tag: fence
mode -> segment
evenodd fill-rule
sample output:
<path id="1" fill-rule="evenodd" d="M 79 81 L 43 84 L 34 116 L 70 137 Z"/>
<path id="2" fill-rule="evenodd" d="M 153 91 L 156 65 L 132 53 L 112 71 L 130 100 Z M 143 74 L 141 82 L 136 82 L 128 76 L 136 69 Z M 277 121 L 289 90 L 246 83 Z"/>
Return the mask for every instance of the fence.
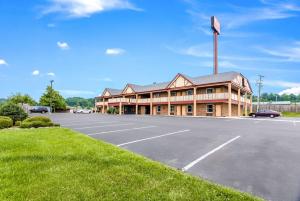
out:
<path id="1" fill-rule="evenodd" d="M 264 103 L 260 105 L 260 110 L 272 110 L 280 112 L 300 112 L 300 103 L 281 104 L 277 104 L 273 102 L 274 103 Z M 253 111 L 257 111 L 257 104 L 253 104 Z"/>

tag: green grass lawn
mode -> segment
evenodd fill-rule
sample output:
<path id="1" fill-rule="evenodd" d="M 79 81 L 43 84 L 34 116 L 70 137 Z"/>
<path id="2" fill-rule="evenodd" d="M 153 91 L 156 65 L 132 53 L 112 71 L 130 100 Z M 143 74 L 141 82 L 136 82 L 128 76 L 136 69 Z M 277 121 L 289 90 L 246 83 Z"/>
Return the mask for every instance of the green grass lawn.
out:
<path id="1" fill-rule="evenodd" d="M 3 201 L 9 200 L 14 201 L 24 200 L 57 201 L 91 200 L 112 201 L 151 201 L 171 200 L 182 201 L 186 200 L 195 201 L 246 201 L 261 200 L 250 195 L 217 185 L 201 179 L 194 177 L 127 151 L 111 145 L 91 138 L 82 134 L 74 132 L 68 129 L 56 128 L 45 128 L 43 129 L 8 130 L 0 130 L 0 200 Z"/>
<path id="2" fill-rule="evenodd" d="M 293 112 L 282 112 L 283 116 L 286 117 L 300 117 L 300 111 L 299 113 Z"/>

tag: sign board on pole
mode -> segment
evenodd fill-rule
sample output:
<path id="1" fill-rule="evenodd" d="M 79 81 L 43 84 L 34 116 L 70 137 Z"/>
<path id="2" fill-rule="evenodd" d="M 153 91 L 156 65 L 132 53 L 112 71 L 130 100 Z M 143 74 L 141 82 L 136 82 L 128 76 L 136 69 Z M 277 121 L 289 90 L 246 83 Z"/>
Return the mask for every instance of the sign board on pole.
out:
<path id="1" fill-rule="evenodd" d="M 220 23 L 216 17 L 214 16 L 212 16 L 211 19 L 211 26 L 213 30 L 214 31 L 219 35 L 220 35 L 221 27 Z"/>

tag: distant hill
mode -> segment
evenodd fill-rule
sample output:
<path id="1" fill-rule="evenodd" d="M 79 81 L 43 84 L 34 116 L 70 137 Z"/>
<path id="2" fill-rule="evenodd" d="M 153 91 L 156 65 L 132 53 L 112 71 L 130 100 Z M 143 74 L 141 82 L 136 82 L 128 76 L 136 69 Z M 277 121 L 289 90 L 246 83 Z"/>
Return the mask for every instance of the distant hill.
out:
<path id="1" fill-rule="evenodd" d="M 94 107 L 95 99 L 93 98 L 86 99 L 81 97 L 69 97 L 71 98 L 66 98 L 66 102 L 68 106 L 73 107 L 89 108 L 93 108 Z"/>
<path id="2" fill-rule="evenodd" d="M 5 102 L 6 100 L 7 99 L 1 98 L 0 99 L 0 104 Z"/>

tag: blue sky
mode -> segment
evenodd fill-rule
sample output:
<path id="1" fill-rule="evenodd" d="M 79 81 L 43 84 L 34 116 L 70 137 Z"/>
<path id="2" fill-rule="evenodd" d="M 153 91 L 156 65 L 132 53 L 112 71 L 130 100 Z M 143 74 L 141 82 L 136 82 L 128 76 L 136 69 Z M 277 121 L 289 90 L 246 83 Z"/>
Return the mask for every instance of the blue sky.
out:
<path id="1" fill-rule="evenodd" d="M 213 69 L 212 56 L 212 37 L 209 19 L 211 15 L 216 15 L 222 23 L 222 32 L 219 43 L 220 71 L 238 71 L 248 77 L 256 94 L 255 80 L 258 74 L 265 75 L 264 92 L 289 93 L 300 93 L 300 3 L 296 0 L 253 0 L 249 1 L 231 0 L 220 0 L 216 1 L 206 0 L 100 0 L 19 0 L 12 1 L 0 0 L 0 84 L 0 97 L 5 97 L 17 92 L 27 93 L 38 99 L 51 79 L 55 80 L 54 87 L 66 97 L 74 96 L 93 97 L 101 93 L 104 87 L 123 88 L 127 82 L 138 84 L 148 84 L 155 82 L 171 80 L 177 73 L 183 73 L 192 76 L 211 74 Z"/>

